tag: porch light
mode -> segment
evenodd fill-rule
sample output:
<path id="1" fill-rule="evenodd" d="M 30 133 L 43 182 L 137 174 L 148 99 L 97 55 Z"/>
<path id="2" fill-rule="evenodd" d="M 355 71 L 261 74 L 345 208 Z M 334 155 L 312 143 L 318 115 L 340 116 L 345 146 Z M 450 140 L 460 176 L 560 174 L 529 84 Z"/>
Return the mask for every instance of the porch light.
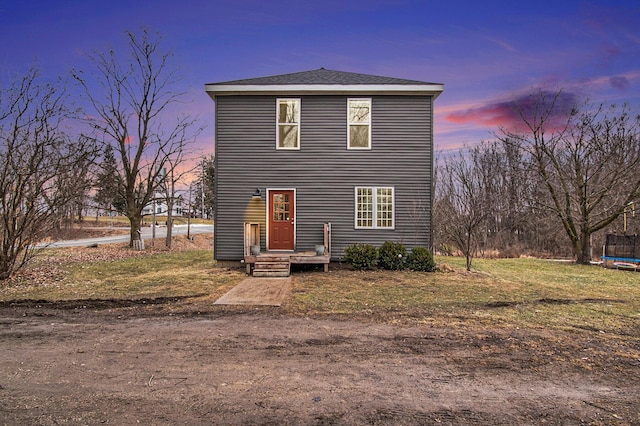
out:
<path id="1" fill-rule="evenodd" d="M 252 198 L 261 198 L 261 192 L 259 188 L 256 188 L 255 192 L 253 193 Z"/>

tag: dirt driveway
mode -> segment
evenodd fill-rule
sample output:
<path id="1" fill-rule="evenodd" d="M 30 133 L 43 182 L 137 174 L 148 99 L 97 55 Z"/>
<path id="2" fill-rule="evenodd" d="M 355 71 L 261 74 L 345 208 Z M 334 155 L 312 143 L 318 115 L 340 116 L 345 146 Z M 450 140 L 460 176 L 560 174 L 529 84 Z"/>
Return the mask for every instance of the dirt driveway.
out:
<path id="1" fill-rule="evenodd" d="M 474 330 L 454 328 L 407 327 L 337 318 L 307 318 L 283 316 L 277 308 L 236 308 L 193 306 L 186 308 L 176 300 L 128 302 L 0 303 L 0 424 L 325 424 L 640 424 L 640 361 L 625 355 L 627 348 L 599 339 L 598 334 L 550 334 L 542 330 Z"/>

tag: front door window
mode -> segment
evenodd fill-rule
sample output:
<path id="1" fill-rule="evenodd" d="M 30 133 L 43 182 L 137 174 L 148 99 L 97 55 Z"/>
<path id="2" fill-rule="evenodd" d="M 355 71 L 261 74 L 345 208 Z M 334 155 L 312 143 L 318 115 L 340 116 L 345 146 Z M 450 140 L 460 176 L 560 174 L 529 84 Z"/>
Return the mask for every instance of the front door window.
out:
<path id="1" fill-rule="evenodd" d="M 282 221 L 290 221 L 290 198 L 289 194 L 285 193 L 283 194 L 274 194 L 273 199 L 273 222 Z"/>

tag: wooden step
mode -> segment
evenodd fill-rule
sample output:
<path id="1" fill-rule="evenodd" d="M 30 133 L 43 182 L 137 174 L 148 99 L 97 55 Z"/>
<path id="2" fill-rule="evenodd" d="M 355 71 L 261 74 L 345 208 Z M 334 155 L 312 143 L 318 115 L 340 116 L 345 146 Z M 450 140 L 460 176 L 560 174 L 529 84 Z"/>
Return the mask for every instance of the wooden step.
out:
<path id="1" fill-rule="evenodd" d="M 261 271 L 257 271 L 253 270 L 253 276 L 256 277 L 287 277 L 290 275 L 289 271 Z"/>
<path id="2" fill-rule="evenodd" d="M 255 269 L 265 270 L 284 269 L 288 269 L 290 264 L 287 262 L 256 262 L 255 265 Z"/>
<path id="3" fill-rule="evenodd" d="M 289 256 L 277 255 L 268 255 L 262 254 L 256 257 L 256 262 L 284 262 L 288 263 L 290 259 L 290 257 Z"/>
<path id="4" fill-rule="evenodd" d="M 262 255 L 257 257 L 254 265 L 253 276 L 260 277 L 286 277 L 290 275 L 290 262 L 288 256 L 268 255 Z"/>
<path id="5" fill-rule="evenodd" d="M 290 275 L 290 271 L 287 269 L 270 270 L 266 270 L 254 269 L 253 274 L 254 277 L 287 277 Z"/>

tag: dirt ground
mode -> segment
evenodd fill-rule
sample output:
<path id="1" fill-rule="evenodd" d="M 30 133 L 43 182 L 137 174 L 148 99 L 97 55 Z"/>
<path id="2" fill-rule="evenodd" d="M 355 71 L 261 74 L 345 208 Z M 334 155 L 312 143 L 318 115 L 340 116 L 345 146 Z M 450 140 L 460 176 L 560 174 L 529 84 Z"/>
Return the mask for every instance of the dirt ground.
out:
<path id="1" fill-rule="evenodd" d="M 411 424 L 640 424 L 640 361 L 627 355 L 638 350 L 602 337 L 596 332 L 576 334 L 538 330 L 518 330 L 412 327 L 334 317 L 294 317 L 283 314 L 281 308 L 230 307 L 199 304 L 187 300 L 167 299 L 130 301 L 0 302 L 0 424 L 258 424 L 262 425 Z"/>

